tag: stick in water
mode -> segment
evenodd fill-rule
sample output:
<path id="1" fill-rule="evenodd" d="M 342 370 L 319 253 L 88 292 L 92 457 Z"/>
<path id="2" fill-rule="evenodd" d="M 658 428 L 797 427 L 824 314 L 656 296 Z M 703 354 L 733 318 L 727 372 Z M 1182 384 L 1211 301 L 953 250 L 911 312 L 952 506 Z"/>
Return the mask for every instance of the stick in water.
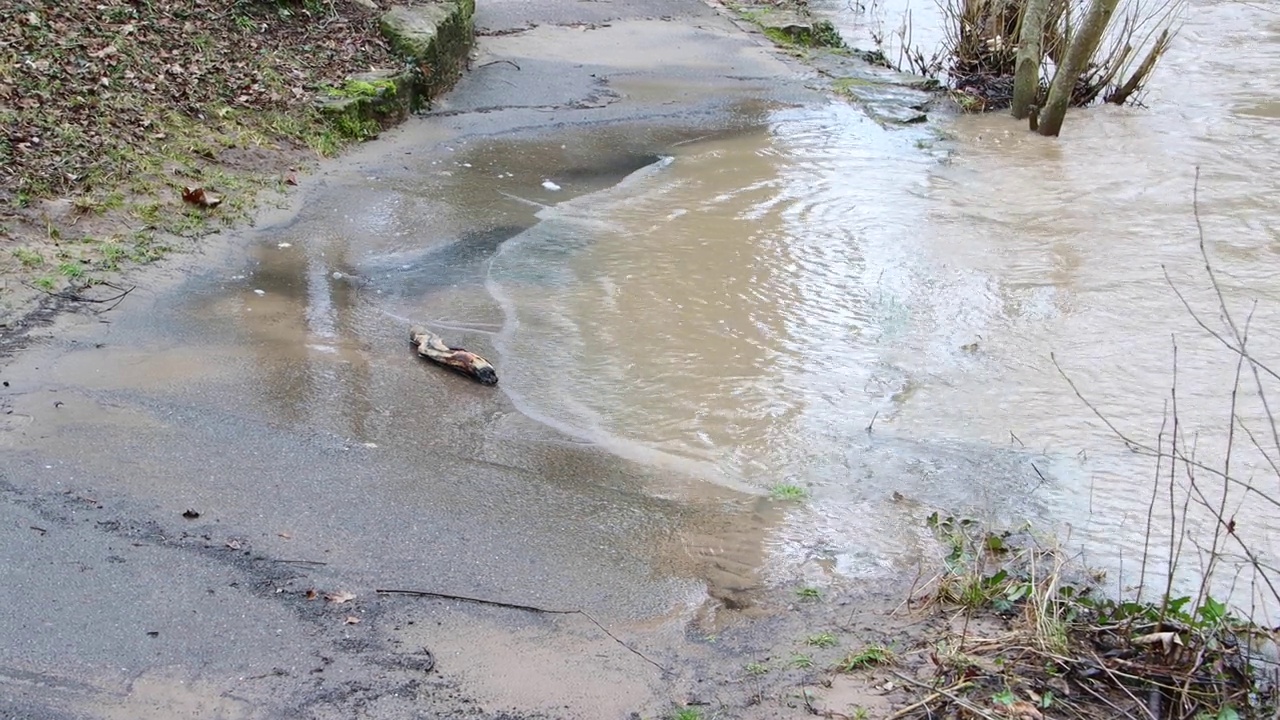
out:
<path id="1" fill-rule="evenodd" d="M 495 385 L 498 381 L 497 373 L 493 366 L 481 356 L 461 348 L 449 348 L 440 337 L 421 326 L 414 326 L 410 332 L 410 341 L 420 356 L 468 376 L 484 385 Z"/>

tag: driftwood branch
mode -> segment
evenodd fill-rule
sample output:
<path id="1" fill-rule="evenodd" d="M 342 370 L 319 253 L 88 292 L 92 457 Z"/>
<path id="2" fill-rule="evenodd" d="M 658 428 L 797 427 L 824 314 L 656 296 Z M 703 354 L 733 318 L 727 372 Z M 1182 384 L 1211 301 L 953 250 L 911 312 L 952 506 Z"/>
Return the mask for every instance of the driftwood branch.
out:
<path id="1" fill-rule="evenodd" d="M 108 312 L 113 309 L 123 301 L 137 286 L 132 286 L 127 289 L 104 281 L 101 285 L 119 291 L 117 294 L 103 298 L 94 298 L 83 295 L 79 292 L 90 286 L 88 284 L 70 292 L 57 292 L 38 287 L 29 283 L 23 283 L 28 287 L 51 297 L 73 302 L 91 304 L 112 304 L 98 313 Z"/>
<path id="2" fill-rule="evenodd" d="M 465 375 L 484 385 L 495 385 L 498 381 L 497 373 L 493 366 L 481 356 L 461 348 L 449 348 L 440 337 L 420 326 L 416 326 L 410 329 L 410 341 L 421 357 Z"/>
<path id="3" fill-rule="evenodd" d="M 458 601 L 543 614 L 580 615 L 589 621 L 615 642 L 661 671 L 664 675 L 669 673 L 669 670 L 613 634 L 602 624 L 584 610 L 578 609 L 549 609 L 536 606 L 477 598 L 453 594 L 414 590 L 390 589 L 375 589 L 376 593 L 386 595 L 396 594 Z"/>

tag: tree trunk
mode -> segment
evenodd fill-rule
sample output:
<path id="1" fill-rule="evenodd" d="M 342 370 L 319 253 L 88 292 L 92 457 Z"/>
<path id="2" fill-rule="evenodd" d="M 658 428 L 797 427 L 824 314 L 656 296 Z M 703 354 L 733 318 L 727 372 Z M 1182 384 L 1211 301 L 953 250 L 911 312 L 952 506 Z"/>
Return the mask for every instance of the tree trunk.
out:
<path id="1" fill-rule="evenodd" d="M 1118 4 L 1118 0 L 1092 0 L 1084 20 L 1078 31 L 1074 32 L 1070 48 L 1063 64 L 1058 67 L 1051 85 L 1047 101 L 1040 115 L 1039 134 L 1047 136 L 1058 136 L 1076 85 L 1081 73 L 1099 45 L 1106 28 Z"/>
<path id="2" fill-rule="evenodd" d="M 1014 89 L 1011 109 L 1013 117 L 1020 119 L 1027 118 L 1038 94 L 1045 18 L 1050 0 L 1028 0 L 1021 22 L 1019 49 L 1015 73 Z"/>

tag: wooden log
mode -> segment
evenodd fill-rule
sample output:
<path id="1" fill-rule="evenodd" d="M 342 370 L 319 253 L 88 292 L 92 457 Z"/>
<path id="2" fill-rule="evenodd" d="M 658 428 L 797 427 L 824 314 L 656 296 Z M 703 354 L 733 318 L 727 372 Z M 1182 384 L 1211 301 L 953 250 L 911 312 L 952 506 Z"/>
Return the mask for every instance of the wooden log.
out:
<path id="1" fill-rule="evenodd" d="M 484 385 L 490 386 L 498 383 L 498 376 L 493 366 L 481 356 L 461 348 L 449 348 L 440 337 L 420 326 L 416 326 L 410 329 L 410 341 L 421 357 L 465 375 Z"/>

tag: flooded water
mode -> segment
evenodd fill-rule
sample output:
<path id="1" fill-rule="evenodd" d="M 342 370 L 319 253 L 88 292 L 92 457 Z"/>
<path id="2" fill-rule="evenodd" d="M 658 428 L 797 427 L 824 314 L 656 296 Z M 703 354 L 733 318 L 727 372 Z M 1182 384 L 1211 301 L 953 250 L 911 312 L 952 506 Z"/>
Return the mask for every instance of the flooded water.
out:
<path id="1" fill-rule="evenodd" d="M 486 272 L 486 286 L 504 311 L 495 343 L 503 362 L 503 387 L 525 412 L 568 432 L 676 473 L 762 494 L 781 483 L 803 486 L 813 500 L 787 517 L 766 542 L 774 558 L 811 560 L 854 576 L 883 569 L 912 535 L 914 519 L 901 500 L 1004 517 L 1029 516 L 1071 536 L 1093 562 L 1132 584 L 1144 540 L 1155 463 L 1127 451 L 1073 392 L 1051 357 L 1110 421 L 1135 440 L 1155 445 L 1173 377 L 1173 340 L 1178 344 L 1178 414 L 1181 431 L 1201 462 L 1220 468 L 1230 412 L 1234 357 L 1198 328 L 1166 280 L 1165 271 L 1210 326 L 1223 328 L 1199 253 L 1191 198 L 1197 164 L 1207 245 L 1236 321 L 1242 323 L 1256 299 L 1249 344 L 1260 358 L 1280 356 L 1275 328 L 1280 317 L 1280 123 L 1280 15 L 1263 5 L 1224 2 L 1192 4 L 1181 36 L 1155 78 L 1146 108 L 1102 108 L 1070 115 L 1061 140 L 1039 138 L 1001 114 L 944 122 L 945 142 L 928 129 L 886 130 L 844 106 L 776 111 L 756 131 L 682 145 L 614 187 L 540 209 L 536 226 L 503 244 Z M 1270 505 L 1234 491 L 1227 506 L 1254 547 L 1275 551 L 1280 529 Z M 1234 454 L 1235 471 L 1274 495 L 1280 479 L 1243 445 Z M 1276 456 L 1264 409 L 1246 388 L 1235 413 Z M 1194 539 L 1208 543 L 1207 524 L 1193 522 Z"/>

